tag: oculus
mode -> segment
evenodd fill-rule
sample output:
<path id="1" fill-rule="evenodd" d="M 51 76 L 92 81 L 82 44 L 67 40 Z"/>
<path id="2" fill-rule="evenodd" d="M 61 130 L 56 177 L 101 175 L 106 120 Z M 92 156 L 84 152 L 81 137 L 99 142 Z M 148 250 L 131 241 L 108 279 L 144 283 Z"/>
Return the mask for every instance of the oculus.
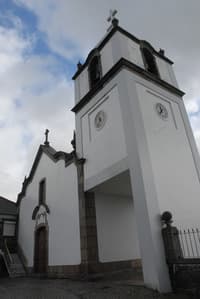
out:
<path id="1" fill-rule="evenodd" d="M 96 114 L 96 115 L 94 119 L 94 124 L 96 129 L 98 130 L 102 129 L 105 124 L 106 120 L 106 115 L 104 111 L 102 110 L 100 111 Z"/>
<path id="2" fill-rule="evenodd" d="M 164 119 L 162 120 L 167 120 L 168 118 L 168 111 L 166 107 L 161 103 L 156 103 L 155 107 L 156 111 L 160 118 Z"/>

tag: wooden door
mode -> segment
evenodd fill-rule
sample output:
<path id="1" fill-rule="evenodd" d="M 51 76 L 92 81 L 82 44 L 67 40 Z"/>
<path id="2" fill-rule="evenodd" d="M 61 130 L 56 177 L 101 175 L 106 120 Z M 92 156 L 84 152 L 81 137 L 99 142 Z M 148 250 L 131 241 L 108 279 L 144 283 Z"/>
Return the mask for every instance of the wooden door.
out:
<path id="1" fill-rule="evenodd" d="M 48 253 L 48 252 L 47 231 L 45 227 L 41 227 L 36 231 L 35 242 L 35 253 L 34 264 L 35 272 L 38 273 L 46 273 L 47 271 Z"/>

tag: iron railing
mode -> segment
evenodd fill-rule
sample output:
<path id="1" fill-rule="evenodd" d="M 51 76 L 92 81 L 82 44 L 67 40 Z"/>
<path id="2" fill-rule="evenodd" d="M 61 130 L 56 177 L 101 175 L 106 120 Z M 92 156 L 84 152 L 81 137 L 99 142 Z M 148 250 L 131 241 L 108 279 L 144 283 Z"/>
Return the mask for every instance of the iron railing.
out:
<path id="1" fill-rule="evenodd" d="M 168 265 L 169 271 L 172 287 L 175 290 L 180 289 L 194 289 L 198 290 L 200 286 L 200 228 L 184 229 L 180 229 L 172 225 L 172 215 L 168 210 L 162 214 L 161 219 L 163 226 L 162 230 L 162 234 L 165 250 L 166 257 L 166 261 Z"/>
<path id="2" fill-rule="evenodd" d="M 9 266 L 13 263 L 13 260 L 7 244 L 7 240 L 5 238 L 4 243 L 4 255 Z"/>
<path id="3" fill-rule="evenodd" d="M 181 230 L 178 230 L 178 235 L 182 251 L 183 258 L 200 258 L 200 230 L 197 228 L 193 229 Z"/>

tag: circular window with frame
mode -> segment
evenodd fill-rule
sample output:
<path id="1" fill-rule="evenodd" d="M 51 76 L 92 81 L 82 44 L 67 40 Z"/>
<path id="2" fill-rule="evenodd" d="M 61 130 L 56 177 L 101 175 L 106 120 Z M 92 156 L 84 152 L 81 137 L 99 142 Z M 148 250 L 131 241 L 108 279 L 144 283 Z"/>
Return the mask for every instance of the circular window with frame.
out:
<path id="1" fill-rule="evenodd" d="M 102 110 L 100 110 L 96 115 L 94 119 L 94 123 L 96 130 L 101 130 L 104 126 L 106 122 L 106 113 Z"/>
<path id="2" fill-rule="evenodd" d="M 158 115 L 161 119 L 166 120 L 168 119 L 168 111 L 166 107 L 161 103 L 156 103 L 155 108 L 156 111 Z"/>

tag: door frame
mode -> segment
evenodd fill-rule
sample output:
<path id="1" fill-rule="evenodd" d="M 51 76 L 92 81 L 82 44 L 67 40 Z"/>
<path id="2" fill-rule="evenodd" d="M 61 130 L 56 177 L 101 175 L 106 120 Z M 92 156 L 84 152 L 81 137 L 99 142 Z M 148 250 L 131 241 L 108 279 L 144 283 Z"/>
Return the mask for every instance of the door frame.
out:
<path id="1" fill-rule="evenodd" d="M 34 254 L 33 267 L 34 273 L 42 274 L 46 274 L 48 271 L 48 264 L 49 246 L 49 232 L 48 225 L 44 224 L 40 224 L 35 228 L 34 237 Z M 45 253 L 45 272 L 43 273 L 38 272 L 38 262 L 37 264 L 38 250 L 39 250 L 38 247 L 39 246 L 38 239 L 38 234 L 41 229 L 45 228 L 43 229 L 45 229 L 45 250 L 46 248 Z"/>

